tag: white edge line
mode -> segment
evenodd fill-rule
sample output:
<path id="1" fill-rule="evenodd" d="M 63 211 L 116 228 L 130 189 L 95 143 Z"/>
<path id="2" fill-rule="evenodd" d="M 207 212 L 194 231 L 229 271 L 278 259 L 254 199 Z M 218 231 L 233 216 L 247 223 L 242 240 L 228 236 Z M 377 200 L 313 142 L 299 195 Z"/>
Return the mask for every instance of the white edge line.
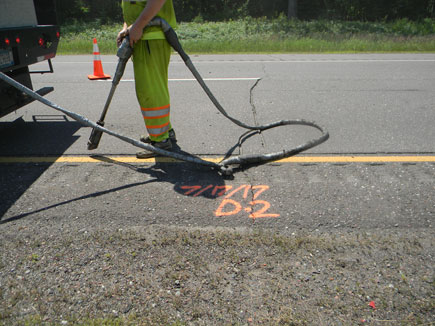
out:
<path id="1" fill-rule="evenodd" d="M 239 64 L 248 63 L 246 64 L 255 63 L 364 63 L 387 62 L 426 62 L 435 62 L 435 59 L 394 59 L 390 60 L 384 59 L 369 59 L 365 60 L 363 59 L 359 60 L 352 59 L 348 60 L 233 60 L 219 60 L 197 61 L 193 61 L 194 64 L 208 64 L 212 63 L 214 64 L 221 63 L 226 64 L 230 63 Z M 52 63 L 59 64 L 91 64 L 92 66 L 92 61 L 88 62 L 78 62 L 60 61 L 58 62 L 56 61 Z M 117 64 L 117 61 L 101 61 L 105 64 Z M 171 61 L 170 64 L 184 64 L 184 61 Z"/>
<path id="2" fill-rule="evenodd" d="M 255 81 L 260 79 L 262 78 L 252 77 L 248 77 L 246 78 L 204 78 L 204 81 L 251 81 L 255 80 Z M 196 79 L 192 78 L 186 78 L 184 79 L 169 79 L 170 82 L 189 82 L 196 81 Z M 121 79 L 121 82 L 134 82 L 134 79 Z M 97 81 L 104 82 L 112 82 L 112 80 L 111 79 L 107 79 L 105 80 L 99 80 Z"/>

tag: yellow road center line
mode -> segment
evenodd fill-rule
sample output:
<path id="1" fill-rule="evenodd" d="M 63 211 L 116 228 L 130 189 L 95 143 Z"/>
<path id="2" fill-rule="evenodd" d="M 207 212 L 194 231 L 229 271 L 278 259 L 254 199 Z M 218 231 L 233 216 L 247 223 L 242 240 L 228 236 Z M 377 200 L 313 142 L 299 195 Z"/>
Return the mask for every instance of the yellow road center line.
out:
<path id="1" fill-rule="evenodd" d="M 422 155 L 412 156 L 403 156 L 399 155 L 395 156 L 390 156 L 298 156 L 282 159 L 274 162 L 285 163 L 402 163 L 435 162 L 435 156 Z M 144 163 L 167 162 L 178 162 L 175 159 L 164 157 L 145 159 L 138 159 L 134 156 L 63 156 L 57 157 L 53 156 L 47 157 L 0 157 L 0 163 L 99 163 L 103 162 L 114 163 L 118 162 L 123 163 Z M 206 161 L 218 163 L 222 161 L 223 157 L 212 158 L 206 157 L 201 158 Z"/>
<path id="2" fill-rule="evenodd" d="M 389 163 L 400 162 L 404 163 L 406 162 L 410 163 L 415 162 L 435 162 L 435 156 L 429 156 L 422 155 L 418 156 L 325 156 L 313 157 L 309 156 L 299 157 L 292 157 L 277 161 L 277 162 L 300 163 Z"/>

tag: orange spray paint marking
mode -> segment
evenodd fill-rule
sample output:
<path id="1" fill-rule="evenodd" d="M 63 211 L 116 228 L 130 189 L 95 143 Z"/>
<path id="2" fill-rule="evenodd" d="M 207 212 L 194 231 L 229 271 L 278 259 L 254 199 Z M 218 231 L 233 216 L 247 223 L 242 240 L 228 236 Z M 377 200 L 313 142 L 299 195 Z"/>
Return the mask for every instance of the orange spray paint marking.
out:
<path id="1" fill-rule="evenodd" d="M 271 206 L 269 202 L 262 200 L 257 200 L 250 202 L 251 207 L 252 206 L 259 205 L 263 205 L 263 207 L 257 211 L 249 215 L 249 217 L 254 219 L 259 218 L 276 218 L 280 216 L 280 214 L 266 214 L 266 212 L 270 207 Z"/>
<path id="2" fill-rule="evenodd" d="M 238 202 L 234 200 L 230 199 L 224 199 L 219 206 L 215 213 L 215 214 L 217 217 L 234 215 L 240 212 L 242 208 L 241 204 Z M 229 203 L 231 205 L 235 208 L 231 211 L 224 212 L 223 210 Z"/>
<path id="3" fill-rule="evenodd" d="M 242 185 L 240 186 L 228 194 L 225 198 L 229 198 L 231 197 L 238 192 L 242 190 L 244 190 L 243 194 L 243 198 L 246 199 L 248 196 L 249 191 L 251 188 L 251 186 L 249 185 Z"/>
<path id="4" fill-rule="evenodd" d="M 212 192 L 212 196 L 215 196 L 218 190 L 222 189 L 222 191 L 217 194 L 218 197 L 223 196 L 225 193 L 233 188 L 233 186 L 229 185 L 225 185 L 221 186 L 215 186 L 215 187 Z"/>
<path id="5" fill-rule="evenodd" d="M 261 194 L 270 189 L 270 187 L 266 185 L 258 185 L 254 186 L 248 185 L 241 185 L 235 189 L 230 185 L 213 185 L 212 184 L 204 186 L 197 185 L 193 186 L 181 186 L 180 188 L 185 191 L 183 195 L 197 197 L 206 192 L 209 191 L 212 197 L 220 197 L 226 195 L 214 213 L 218 217 L 235 215 L 243 211 L 249 214 L 249 218 L 255 219 L 260 218 L 276 218 L 280 216 L 280 214 L 268 213 L 271 205 L 268 201 L 258 199 Z M 233 198 L 238 194 L 245 200 L 247 199 L 250 193 L 251 193 L 253 201 L 249 202 L 248 207 L 243 207 L 241 203 Z"/>
<path id="6" fill-rule="evenodd" d="M 189 195 L 195 191 L 201 189 L 201 186 L 181 186 L 180 188 L 184 190 L 188 189 L 186 190 L 189 190 L 185 192 L 184 195 L 188 196 Z"/>
<path id="7" fill-rule="evenodd" d="M 254 200 L 262 193 L 270 188 L 269 186 L 265 185 L 256 185 L 258 186 L 253 186 L 252 189 L 254 190 L 260 188 L 260 190 L 256 193 L 254 194 L 253 198 Z"/>
<path id="8" fill-rule="evenodd" d="M 193 197 L 195 197 L 199 196 L 199 195 L 213 187 L 213 185 L 209 185 L 203 189 L 195 194 Z"/>

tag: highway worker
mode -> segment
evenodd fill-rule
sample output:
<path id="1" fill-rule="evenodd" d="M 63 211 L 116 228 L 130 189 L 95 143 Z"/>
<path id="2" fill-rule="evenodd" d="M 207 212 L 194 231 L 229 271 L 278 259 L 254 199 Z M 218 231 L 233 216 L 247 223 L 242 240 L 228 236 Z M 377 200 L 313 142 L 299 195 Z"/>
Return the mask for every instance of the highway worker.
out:
<path id="1" fill-rule="evenodd" d="M 130 39 L 130 45 L 134 48 L 132 57 L 134 70 L 136 94 L 149 136 L 142 135 L 139 140 L 165 150 L 172 150 L 172 141 L 177 141 L 170 122 L 170 98 L 168 86 L 168 69 L 171 52 L 171 47 L 166 40 L 163 32 L 160 27 L 148 27 L 144 30 L 145 26 L 156 16 L 163 18 L 174 28 L 176 27 L 176 19 L 172 0 L 122 0 L 122 7 L 124 19 L 123 29 L 119 33 L 117 37 L 118 47 L 127 34 Z M 145 150 L 135 154 L 139 158 L 147 158 L 157 156 L 154 152 Z"/>

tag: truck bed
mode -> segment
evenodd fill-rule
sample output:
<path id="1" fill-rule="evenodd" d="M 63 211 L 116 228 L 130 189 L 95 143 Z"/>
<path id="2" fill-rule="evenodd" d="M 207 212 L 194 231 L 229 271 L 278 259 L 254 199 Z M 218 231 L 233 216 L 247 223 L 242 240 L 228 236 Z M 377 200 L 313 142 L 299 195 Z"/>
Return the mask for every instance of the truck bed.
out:
<path id="1" fill-rule="evenodd" d="M 0 28 L 7 28 L 29 26 L 35 26 L 38 24 L 37 19 L 35 8 L 33 0 L 20 0 L 6 1 L 2 0 L 0 3 Z"/>

